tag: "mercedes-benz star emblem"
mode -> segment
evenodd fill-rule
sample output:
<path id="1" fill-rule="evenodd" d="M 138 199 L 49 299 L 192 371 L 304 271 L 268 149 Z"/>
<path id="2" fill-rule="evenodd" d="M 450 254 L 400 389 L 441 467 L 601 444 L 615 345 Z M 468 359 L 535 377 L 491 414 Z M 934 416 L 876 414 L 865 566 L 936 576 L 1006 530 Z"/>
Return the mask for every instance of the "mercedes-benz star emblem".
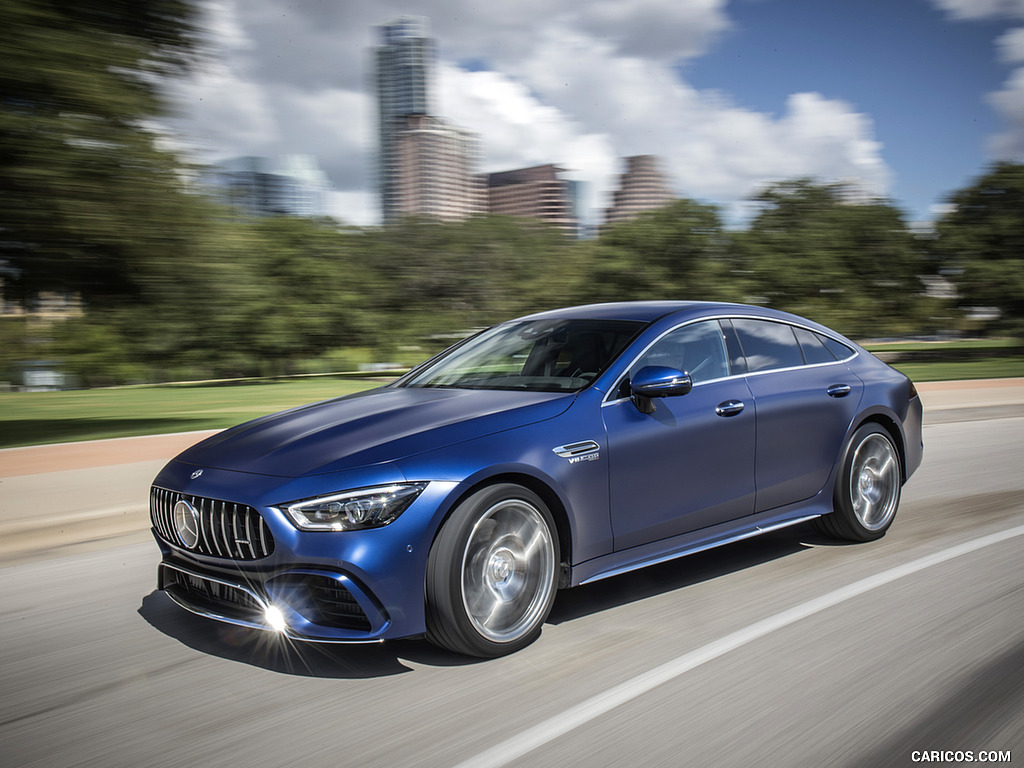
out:
<path id="1" fill-rule="evenodd" d="M 194 549 L 199 542 L 199 512 L 189 501 L 181 500 L 175 504 L 173 511 L 174 528 L 182 545 L 189 549 Z"/>
<path id="2" fill-rule="evenodd" d="M 204 471 L 201 467 L 200 469 L 195 470 L 191 475 L 191 479 L 196 479 L 202 475 Z"/>

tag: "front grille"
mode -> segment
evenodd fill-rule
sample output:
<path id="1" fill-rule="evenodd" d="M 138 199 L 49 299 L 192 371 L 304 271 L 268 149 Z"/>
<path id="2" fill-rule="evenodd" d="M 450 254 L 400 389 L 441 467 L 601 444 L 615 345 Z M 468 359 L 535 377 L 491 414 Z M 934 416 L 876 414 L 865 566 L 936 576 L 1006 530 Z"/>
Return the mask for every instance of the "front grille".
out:
<path id="1" fill-rule="evenodd" d="M 273 580 L 270 584 L 274 593 L 283 596 L 290 605 L 312 622 L 320 625 L 355 631 L 371 631 L 371 623 L 360 605 L 342 582 L 328 576 L 313 574 L 290 574 Z"/>
<path id="2" fill-rule="evenodd" d="M 267 524 L 255 509 L 248 506 L 209 498 L 194 496 L 153 486 L 150 497 L 150 512 L 153 525 L 163 539 L 176 546 L 184 546 L 175 529 L 174 508 L 179 501 L 186 501 L 198 511 L 199 534 L 196 544 L 190 550 L 200 554 L 236 560 L 255 560 L 269 556 L 274 550 L 274 540 Z"/>

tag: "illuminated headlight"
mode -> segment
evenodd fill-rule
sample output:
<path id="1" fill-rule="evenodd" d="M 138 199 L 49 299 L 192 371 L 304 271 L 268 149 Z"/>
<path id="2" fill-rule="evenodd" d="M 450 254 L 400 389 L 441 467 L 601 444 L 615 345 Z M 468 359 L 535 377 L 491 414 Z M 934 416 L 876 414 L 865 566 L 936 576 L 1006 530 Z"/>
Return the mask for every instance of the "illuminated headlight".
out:
<path id="1" fill-rule="evenodd" d="M 411 505 L 428 483 L 402 483 L 354 490 L 290 503 L 282 507 L 297 527 L 303 530 L 318 531 L 338 531 L 359 530 L 384 526 L 392 522 Z"/>

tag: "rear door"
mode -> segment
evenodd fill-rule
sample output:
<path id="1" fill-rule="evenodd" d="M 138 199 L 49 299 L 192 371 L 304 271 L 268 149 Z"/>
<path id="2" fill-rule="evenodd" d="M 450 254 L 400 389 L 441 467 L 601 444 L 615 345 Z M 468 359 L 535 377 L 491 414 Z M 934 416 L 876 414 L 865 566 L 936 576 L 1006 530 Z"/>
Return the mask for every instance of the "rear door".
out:
<path id="1" fill-rule="evenodd" d="M 811 498 L 821 490 L 834 466 L 851 422 L 859 409 L 864 384 L 826 346 L 820 334 L 781 322 L 744 318 L 731 321 L 744 352 L 749 370 L 746 378 L 756 409 L 757 421 L 755 482 L 756 486 L 755 511 L 760 512 Z"/>

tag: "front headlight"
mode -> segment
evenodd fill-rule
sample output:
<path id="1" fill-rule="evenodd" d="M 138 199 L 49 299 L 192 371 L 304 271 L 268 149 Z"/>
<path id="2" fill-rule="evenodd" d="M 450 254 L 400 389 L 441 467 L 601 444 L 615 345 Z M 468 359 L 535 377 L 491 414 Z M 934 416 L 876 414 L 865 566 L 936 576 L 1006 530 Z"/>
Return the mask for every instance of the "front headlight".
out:
<path id="1" fill-rule="evenodd" d="M 281 507 L 299 529 L 311 531 L 338 531 L 359 530 L 384 526 L 392 522 L 407 509 L 428 484 L 424 483 L 400 483 L 354 490 L 289 503 Z"/>

